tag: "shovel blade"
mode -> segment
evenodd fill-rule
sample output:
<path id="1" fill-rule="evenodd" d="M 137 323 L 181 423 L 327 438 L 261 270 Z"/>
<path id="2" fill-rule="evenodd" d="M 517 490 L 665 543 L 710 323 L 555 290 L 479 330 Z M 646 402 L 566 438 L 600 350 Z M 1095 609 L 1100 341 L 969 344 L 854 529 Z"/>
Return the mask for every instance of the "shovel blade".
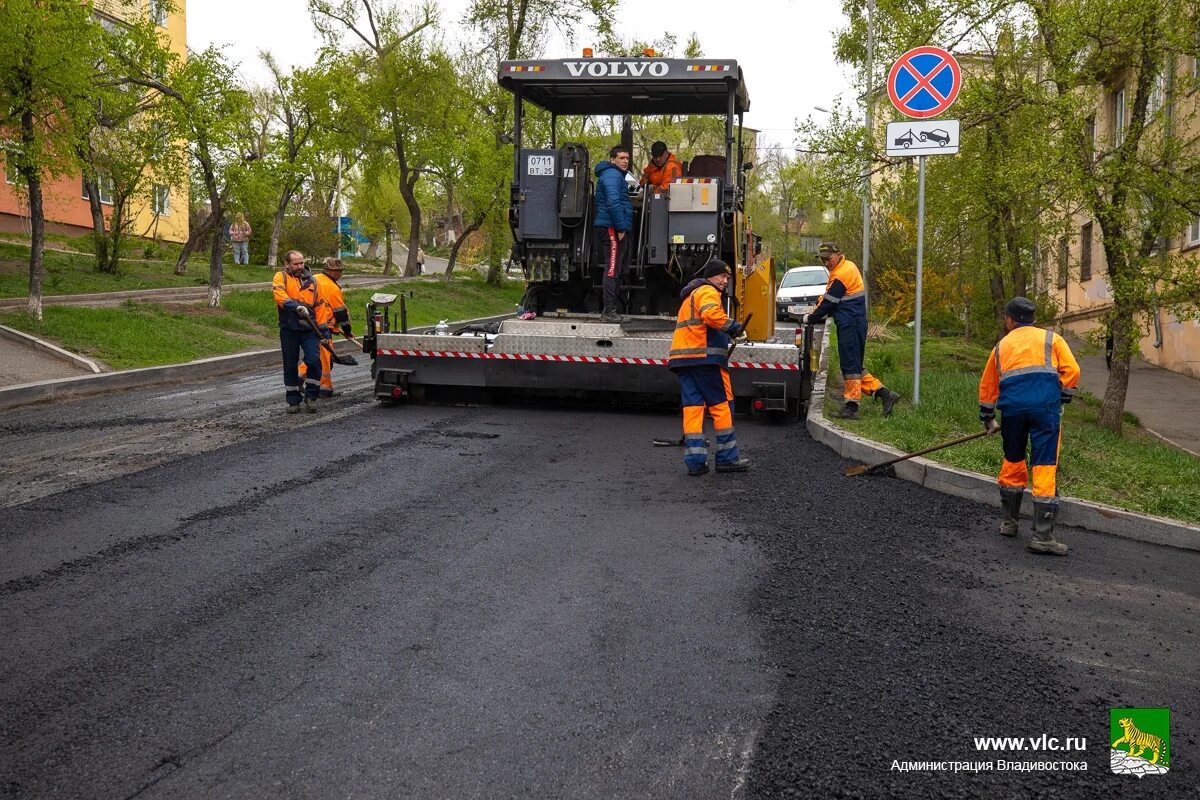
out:
<path id="1" fill-rule="evenodd" d="M 849 467 L 843 472 L 847 476 L 856 476 L 864 474 L 868 472 L 871 466 L 867 465 L 857 465 L 855 466 Z"/>

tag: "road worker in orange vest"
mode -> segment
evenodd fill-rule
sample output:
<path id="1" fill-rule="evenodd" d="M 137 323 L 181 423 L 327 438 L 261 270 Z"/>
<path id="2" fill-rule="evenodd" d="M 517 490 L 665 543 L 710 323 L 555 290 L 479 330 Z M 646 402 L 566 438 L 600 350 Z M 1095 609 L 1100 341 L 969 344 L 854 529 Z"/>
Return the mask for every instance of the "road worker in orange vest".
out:
<path id="1" fill-rule="evenodd" d="M 347 340 L 352 337 L 352 328 L 349 314 L 339 281 L 343 273 L 343 265 L 340 258 L 328 257 L 324 260 L 322 272 L 314 276 L 319 288 L 322 300 L 316 311 L 316 320 L 321 336 L 332 342 L 331 332 L 336 326 Z M 332 397 L 341 393 L 334 390 L 332 379 L 332 353 L 327 347 L 320 347 L 321 368 L 319 396 L 323 398 Z M 306 367 L 301 364 L 299 373 L 302 378 L 306 375 Z"/>
<path id="2" fill-rule="evenodd" d="M 681 292 L 682 305 L 678 313 L 668 363 L 680 381 L 683 416 L 684 459 L 689 475 L 698 476 L 708 473 L 707 450 L 703 429 L 706 409 L 713 420 L 717 445 L 715 464 L 717 473 L 742 472 L 749 469 L 750 462 L 739 455 L 732 416 L 733 393 L 727 367 L 731 338 L 742 334 L 743 326 L 728 317 L 723 307 L 722 296 L 732 275 L 730 266 L 714 258 L 707 263 L 700 277 L 687 284 Z"/>
<path id="3" fill-rule="evenodd" d="M 284 268 L 273 276 L 273 293 L 278 314 L 287 414 L 299 413 L 302 404 L 306 411 L 315 413 L 321 378 L 321 365 L 320 348 L 315 318 L 321 299 L 320 290 L 313 277 L 306 272 L 304 255 L 300 251 L 290 250 L 284 257 Z M 299 377 L 298 366 L 302 357 L 307 369 L 307 375 L 303 380 Z"/>
<path id="4" fill-rule="evenodd" d="M 858 419 L 862 393 L 872 395 L 882 402 L 883 415 L 889 416 L 900 397 L 898 393 L 888 389 L 874 376 L 865 370 L 864 363 L 868 325 L 864 282 L 857 265 L 845 258 L 834 242 L 822 242 L 819 247 L 818 256 L 829 271 L 827 287 L 814 311 L 801 317 L 802 324 L 816 324 L 832 314 L 837 327 L 839 360 L 843 379 L 843 408 L 835 416 L 848 419 Z"/>
<path id="5" fill-rule="evenodd" d="M 1005 307 L 1007 335 L 994 347 L 985 366 L 979 387 L 980 419 L 988 431 L 999 429 L 1003 443 L 1003 461 L 998 480 L 1003 511 L 999 533 L 1006 536 L 1017 536 L 1023 493 L 1029 481 L 1026 459 L 1027 446 L 1032 467 L 1033 533 L 1027 547 L 1031 552 L 1066 556 L 1069 547 L 1053 537 L 1058 507 L 1056 473 L 1061 440 L 1061 409 L 1074 395 L 1080 376 L 1080 368 L 1065 340 L 1053 331 L 1034 327 L 1035 304 L 1026 298 L 1016 296 Z M 1002 414 L 998 425 L 995 419 L 997 409 Z"/>

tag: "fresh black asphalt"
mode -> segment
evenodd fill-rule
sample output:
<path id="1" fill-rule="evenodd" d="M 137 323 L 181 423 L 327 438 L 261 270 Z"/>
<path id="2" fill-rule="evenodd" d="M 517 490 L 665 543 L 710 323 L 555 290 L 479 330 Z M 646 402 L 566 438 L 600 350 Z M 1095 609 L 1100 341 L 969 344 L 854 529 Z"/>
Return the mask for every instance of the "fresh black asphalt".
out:
<path id="1" fill-rule="evenodd" d="M 6 484 L 0 571 L 0 796 L 106 798 L 680 797 L 1198 797 L 1196 774 L 1200 677 L 1196 659 L 1199 555 L 1070 529 L 1061 534 L 1074 548 L 1068 559 L 1037 558 L 995 533 L 991 510 L 885 477 L 845 478 L 844 462 L 797 427 L 739 420 L 739 440 L 755 471 L 687 479 L 678 449 L 650 447 L 651 439 L 678 434 L 671 414 L 587 408 L 473 407 L 377 407 L 363 396 L 361 375 L 316 418 L 283 416 L 271 376 L 7 412 L 0 420 L 1 456 L 44 449 L 74 467 L 57 476 L 25 471 L 18 485 Z M 1140 781 L 1108 772 L 1108 716 L 1111 706 L 1172 707 L 1172 772 Z M 925 773 L 892 770 L 893 763 L 994 760 L 1086 760 L 1087 772 Z M 1086 736 L 1085 753 L 980 754 L 973 736 Z M 79 457 L 98 440 L 115 455 L 111 475 Z"/>

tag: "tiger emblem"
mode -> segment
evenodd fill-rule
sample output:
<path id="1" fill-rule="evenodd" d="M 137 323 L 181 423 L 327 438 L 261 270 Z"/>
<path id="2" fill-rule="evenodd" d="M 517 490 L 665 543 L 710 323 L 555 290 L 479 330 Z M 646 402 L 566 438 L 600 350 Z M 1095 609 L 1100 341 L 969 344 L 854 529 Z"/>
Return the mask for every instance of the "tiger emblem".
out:
<path id="1" fill-rule="evenodd" d="M 1129 756 L 1141 758 L 1143 752 L 1148 749 L 1153 751 L 1153 756 L 1148 763 L 1156 764 L 1159 759 L 1162 746 L 1162 741 L 1159 736 L 1143 732 L 1135 726 L 1132 719 L 1128 717 L 1123 717 L 1118 720 L 1124 734 L 1111 744 L 1112 749 L 1116 749 L 1123 743 L 1127 744 Z"/>

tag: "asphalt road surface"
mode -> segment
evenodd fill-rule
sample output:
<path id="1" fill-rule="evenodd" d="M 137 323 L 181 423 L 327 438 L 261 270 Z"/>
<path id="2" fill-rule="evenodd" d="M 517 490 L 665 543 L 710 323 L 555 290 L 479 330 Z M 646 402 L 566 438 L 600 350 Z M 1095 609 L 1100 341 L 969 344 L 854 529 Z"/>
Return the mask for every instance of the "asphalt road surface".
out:
<path id="1" fill-rule="evenodd" d="M 590 408 L 375 406 L 363 367 L 336 375 L 345 393 L 314 415 L 285 416 L 276 372 L 15 410 L 0 416 L 3 519 L 0 572 L 0 796 L 29 798 L 956 797 L 1196 797 L 1200 676 L 1196 657 L 1200 555 L 1068 529 L 1069 559 L 1036 558 L 994 532 L 993 511 L 886 477 L 845 478 L 843 462 L 796 427 L 739 420 L 738 437 L 754 473 L 687 478 L 677 449 L 650 447 L 651 438 L 678 435 L 674 415 Z M 1140 780 L 1108 772 L 1109 708 L 1160 705 L 1173 708 L 1170 773 Z M 1087 771 L 924 772 L 893 769 L 896 763 L 999 760 L 1086 762 Z M 973 736 L 1086 737 L 1081 752 L 981 753 Z"/>

